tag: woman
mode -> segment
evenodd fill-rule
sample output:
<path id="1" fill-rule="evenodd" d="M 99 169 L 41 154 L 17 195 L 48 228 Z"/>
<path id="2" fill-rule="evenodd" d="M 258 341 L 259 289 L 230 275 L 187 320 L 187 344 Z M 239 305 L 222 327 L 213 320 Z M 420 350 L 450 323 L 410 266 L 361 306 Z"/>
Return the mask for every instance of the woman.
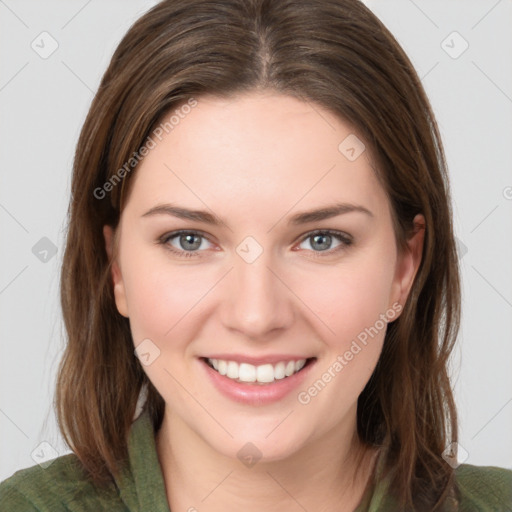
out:
<path id="1" fill-rule="evenodd" d="M 118 46 L 86 119 L 76 152 L 60 297 L 69 341 L 58 374 L 56 405 L 61 431 L 74 453 L 57 458 L 46 470 L 36 466 L 18 472 L 0 485 L 0 497 L 6 510 L 306 510 L 310 511 L 503 510 L 512 507 L 512 471 L 457 464 L 457 417 L 446 367 L 459 327 L 460 291 L 445 160 L 436 123 L 424 91 L 412 65 L 392 35 L 364 5 L 356 0 L 250 1 L 165 0 L 136 22 Z"/>

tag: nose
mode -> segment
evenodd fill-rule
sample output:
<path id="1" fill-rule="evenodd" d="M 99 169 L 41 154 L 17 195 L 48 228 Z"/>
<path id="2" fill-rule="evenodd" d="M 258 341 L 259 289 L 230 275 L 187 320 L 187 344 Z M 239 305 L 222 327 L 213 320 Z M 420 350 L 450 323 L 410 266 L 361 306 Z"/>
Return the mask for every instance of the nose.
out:
<path id="1" fill-rule="evenodd" d="M 272 260 L 270 251 L 265 251 L 254 261 L 250 263 L 235 254 L 234 267 L 229 276 L 225 288 L 225 295 L 222 301 L 222 320 L 225 327 L 230 330 L 237 331 L 244 337 L 253 340 L 265 340 L 273 336 L 280 335 L 293 324 L 294 316 L 293 294 L 286 282 L 286 278 Z"/>

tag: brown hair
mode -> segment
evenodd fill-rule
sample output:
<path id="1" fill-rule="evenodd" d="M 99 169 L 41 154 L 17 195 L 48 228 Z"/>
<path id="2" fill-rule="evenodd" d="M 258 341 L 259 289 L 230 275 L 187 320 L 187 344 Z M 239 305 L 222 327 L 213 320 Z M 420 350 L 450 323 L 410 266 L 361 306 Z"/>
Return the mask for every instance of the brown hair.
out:
<path id="1" fill-rule="evenodd" d="M 205 93 L 224 97 L 256 90 L 269 90 L 319 104 L 353 126 L 366 145 L 391 203 L 397 243 L 402 250 L 417 212 L 425 215 L 426 229 L 422 261 L 401 317 L 389 324 L 380 360 L 358 401 L 358 434 L 365 444 L 386 447 L 385 469 L 392 470 L 392 491 L 403 508 L 439 510 L 454 486 L 453 469 L 440 457 L 448 443 L 457 440 L 456 412 L 446 365 L 459 328 L 460 288 L 445 158 L 435 118 L 420 81 L 408 57 L 378 18 L 358 0 L 164 0 L 135 22 L 116 49 L 91 106 L 78 141 L 74 164 L 67 240 L 61 278 L 61 303 L 69 341 L 57 375 L 56 408 L 62 434 L 96 484 L 109 481 L 127 456 L 127 437 L 141 385 L 148 384 L 148 407 L 156 432 L 163 418 L 164 402 L 145 374 L 135 354 L 128 320 L 117 312 L 102 228 L 106 223 L 116 228 L 134 170 L 127 170 L 126 163 L 147 140 L 156 124 L 171 110 Z"/>

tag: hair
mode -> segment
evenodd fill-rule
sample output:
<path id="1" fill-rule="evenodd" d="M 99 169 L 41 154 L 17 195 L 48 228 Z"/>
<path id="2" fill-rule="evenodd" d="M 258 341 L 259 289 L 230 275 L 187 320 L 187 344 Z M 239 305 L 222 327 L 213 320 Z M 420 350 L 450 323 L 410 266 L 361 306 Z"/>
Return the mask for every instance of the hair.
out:
<path id="1" fill-rule="evenodd" d="M 421 263 L 401 315 L 388 325 L 380 360 L 358 400 L 357 435 L 366 446 L 385 447 L 385 472 L 392 476 L 390 489 L 403 510 L 441 510 L 456 488 L 453 469 L 441 456 L 448 443 L 457 441 L 457 417 L 447 366 L 460 324 L 460 281 L 445 156 L 433 111 L 414 67 L 394 37 L 369 9 L 357 0 L 163 0 L 136 21 L 119 44 L 102 79 L 79 136 L 74 161 L 66 244 L 61 277 L 61 306 L 68 340 L 56 381 L 56 411 L 61 432 L 92 480 L 100 485 L 114 478 L 127 457 L 127 440 L 141 386 L 148 385 L 147 405 L 155 433 L 162 423 L 165 402 L 145 374 L 135 354 L 128 320 L 116 310 L 111 271 L 102 231 L 104 224 L 116 228 L 139 160 L 126 165 L 148 140 L 156 125 L 174 109 L 206 94 L 225 98 L 256 91 L 270 91 L 319 105 L 351 125 L 365 143 L 390 203 L 397 245 L 402 251 L 413 230 L 413 218 L 420 212 L 425 217 L 425 236 Z"/>

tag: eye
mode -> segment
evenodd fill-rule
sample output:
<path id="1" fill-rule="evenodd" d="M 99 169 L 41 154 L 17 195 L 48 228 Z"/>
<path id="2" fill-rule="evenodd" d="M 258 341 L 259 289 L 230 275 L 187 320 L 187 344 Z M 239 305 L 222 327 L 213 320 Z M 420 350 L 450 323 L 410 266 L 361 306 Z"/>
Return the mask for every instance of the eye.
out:
<path id="1" fill-rule="evenodd" d="M 310 246 L 315 256 L 319 256 L 330 255 L 344 249 L 353 243 L 352 237 L 342 232 L 331 230 L 316 230 L 305 235 L 301 240 L 301 244 L 308 241 Z M 337 240 L 339 244 L 333 248 L 331 248 L 333 240 Z"/>
<path id="2" fill-rule="evenodd" d="M 165 246 L 173 253 L 181 257 L 200 257 L 202 250 L 206 250 L 203 243 L 208 239 L 201 233 L 196 231 L 184 230 L 174 232 L 163 235 L 157 242 Z"/>
<path id="3" fill-rule="evenodd" d="M 165 246 L 169 250 L 176 255 L 180 257 L 202 257 L 204 251 L 209 248 L 204 246 L 204 242 L 210 243 L 204 234 L 200 232 L 192 230 L 181 230 L 170 233 L 164 235 L 158 239 L 158 243 Z M 306 249 L 312 251 L 315 257 L 329 256 L 342 250 L 354 243 L 352 237 L 345 233 L 333 230 L 316 230 L 303 236 L 300 243 L 309 242 L 311 249 Z M 338 240 L 338 245 L 332 248 L 333 240 Z"/>

